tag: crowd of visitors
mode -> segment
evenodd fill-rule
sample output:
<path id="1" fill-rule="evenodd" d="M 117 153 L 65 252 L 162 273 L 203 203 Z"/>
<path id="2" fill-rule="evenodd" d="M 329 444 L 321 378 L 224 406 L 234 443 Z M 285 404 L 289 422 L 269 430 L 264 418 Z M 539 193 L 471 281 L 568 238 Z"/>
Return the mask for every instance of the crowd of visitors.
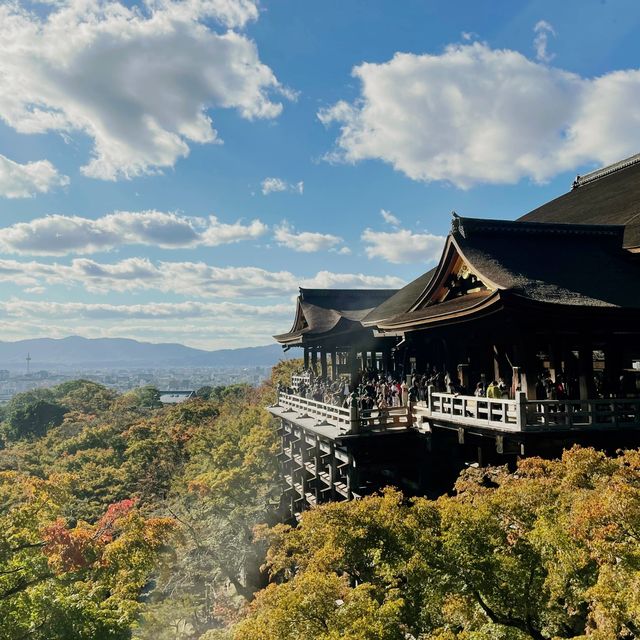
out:
<path id="1" fill-rule="evenodd" d="M 319 377 L 310 369 L 298 372 L 296 385 L 282 390 L 316 401 L 337 406 L 351 406 L 355 404 L 361 410 L 384 409 L 406 406 L 417 402 L 423 403 L 428 401 L 428 389 L 431 385 L 436 392 L 444 392 L 456 395 L 472 395 L 476 397 L 494 399 L 513 398 L 520 389 L 516 382 L 506 382 L 501 378 L 487 382 L 484 378 L 470 389 L 461 384 L 457 375 L 435 369 L 429 373 L 419 374 L 415 372 L 403 379 L 398 374 L 386 373 L 373 369 L 368 369 L 359 372 L 354 385 L 350 384 L 348 377 L 341 377 L 335 380 Z M 534 396 L 539 400 L 564 400 L 579 398 L 578 380 L 559 373 L 554 378 L 549 370 L 537 377 Z M 621 375 L 619 388 L 615 393 L 603 388 L 602 380 L 594 377 L 594 397 L 629 397 L 630 382 Z"/>
<path id="2" fill-rule="evenodd" d="M 431 385 L 436 392 L 444 392 L 460 395 L 466 395 L 470 392 L 460 383 L 457 376 L 435 369 L 428 374 L 413 373 L 406 381 L 392 374 L 370 369 L 359 372 L 355 385 L 351 385 L 345 377 L 332 380 L 316 376 L 312 370 L 300 371 L 296 376 L 297 386 L 283 390 L 316 401 L 337 406 L 350 406 L 353 402 L 361 410 L 384 409 L 406 406 L 411 403 L 428 401 L 428 389 Z M 500 379 L 486 385 L 484 381 L 478 383 L 473 394 L 478 397 L 499 398 L 508 397 L 509 393 L 506 383 Z"/>

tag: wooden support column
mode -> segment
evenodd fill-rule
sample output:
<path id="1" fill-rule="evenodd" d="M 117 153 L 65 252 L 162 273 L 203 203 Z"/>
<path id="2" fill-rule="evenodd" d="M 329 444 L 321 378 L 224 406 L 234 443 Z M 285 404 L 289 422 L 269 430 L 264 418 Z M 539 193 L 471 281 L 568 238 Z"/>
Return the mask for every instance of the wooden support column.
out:
<path id="1" fill-rule="evenodd" d="M 536 383 L 535 356 L 535 346 L 529 343 L 525 344 L 525 341 L 517 341 L 514 346 L 515 356 L 516 360 L 514 364 L 519 369 L 520 383 L 520 390 L 526 393 L 527 398 L 530 400 L 536 399 Z"/>
<path id="2" fill-rule="evenodd" d="M 304 368 L 307 369 L 309 368 L 309 351 L 308 347 L 305 346 L 303 352 L 304 350 L 304 356 L 303 354 L 304 360 Z"/>
<path id="3" fill-rule="evenodd" d="M 384 367 L 385 373 L 389 373 L 393 371 L 393 359 L 390 347 L 386 347 L 384 351 Z"/>
<path id="4" fill-rule="evenodd" d="M 554 382 L 557 380 L 558 375 L 562 374 L 561 346 L 559 344 L 557 340 L 553 340 L 549 346 L 549 352 L 550 366 L 549 371 L 550 375 Z"/>
<path id="5" fill-rule="evenodd" d="M 315 491 L 316 503 L 319 504 L 322 498 L 321 485 L 321 480 L 320 475 L 322 468 L 321 464 L 322 454 L 319 437 L 316 434 L 315 438 L 314 453 L 315 475 Z"/>
<path id="6" fill-rule="evenodd" d="M 337 352 L 335 348 L 331 351 L 331 374 L 332 380 L 336 380 L 338 377 L 337 353 Z"/>
<path id="7" fill-rule="evenodd" d="M 356 349 L 352 347 L 349 352 L 347 357 L 348 361 L 349 371 L 351 378 L 351 382 L 350 380 L 352 390 L 354 389 L 357 382 L 358 363 L 357 358 L 357 354 Z"/>
<path id="8" fill-rule="evenodd" d="M 591 343 L 581 343 L 579 347 L 578 367 L 579 385 L 579 396 L 581 400 L 595 397 L 595 393 L 593 377 L 593 355 Z"/>
<path id="9" fill-rule="evenodd" d="M 605 363 L 604 375 L 605 386 L 604 390 L 606 395 L 620 396 L 621 391 L 620 377 L 624 367 L 624 361 L 622 347 L 616 336 L 612 336 L 610 342 L 604 347 Z"/>
<path id="10" fill-rule="evenodd" d="M 325 348 L 323 347 L 320 352 L 321 375 L 325 380 L 328 376 L 327 353 Z"/>
<path id="11" fill-rule="evenodd" d="M 500 361 L 500 350 L 499 346 L 494 344 L 492 347 L 493 363 L 493 367 L 492 372 L 493 380 L 498 381 L 501 377 L 504 378 L 501 372 Z"/>
<path id="12" fill-rule="evenodd" d="M 317 351 L 315 347 L 313 347 L 311 351 L 311 368 L 314 374 L 317 375 Z"/>
<path id="13" fill-rule="evenodd" d="M 472 394 L 474 390 L 470 388 L 469 369 L 469 364 L 458 364 L 457 369 L 459 384 L 463 386 L 466 389 L 468 394 Z"/>
<path id="14" fill-rule="evenodd" d="M 329 466 L 329 470 L 330 490 L 329 495 L 331 501 L 335 501 L 337 494 L 335 484 L 338 478 L 336 458 L 335 455 L 335 446 L 333 442 L 330 443 Z"/>

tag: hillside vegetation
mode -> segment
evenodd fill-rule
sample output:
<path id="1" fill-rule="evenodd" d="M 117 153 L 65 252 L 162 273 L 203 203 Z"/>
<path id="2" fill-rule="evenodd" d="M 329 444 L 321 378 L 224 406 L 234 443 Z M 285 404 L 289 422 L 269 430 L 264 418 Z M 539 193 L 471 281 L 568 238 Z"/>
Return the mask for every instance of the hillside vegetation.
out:
<path id="1" fill-rule="evenodd" d="M 593 637 L 599 639 L 640 638 L 640 453 L 632 450 L 611 459 L 590 449 L 574 448 L 557 461 L 525 459 L 514 473 L 504 468 L 466 470 L 449 497 L 407 499 L 394 489 L 350 503 L 331 504 L 307 511 L 296 528 L 278 522 L 277 440 L 271 419 L 263 407 L 273 399 L 275 382 L 286 379 L 296 362 L 278 364 L 270 381 L 258 390 L 243 386 L 200 390 L 198 399 L 174 407 L 159 407 L 157 391 L 148 387 L 121 396 L 91 382 L 79 381 L 15 397 L 3 410 L 0 458 L 0 640 L 136 638 L 151 640 L 501 640 Z"/>

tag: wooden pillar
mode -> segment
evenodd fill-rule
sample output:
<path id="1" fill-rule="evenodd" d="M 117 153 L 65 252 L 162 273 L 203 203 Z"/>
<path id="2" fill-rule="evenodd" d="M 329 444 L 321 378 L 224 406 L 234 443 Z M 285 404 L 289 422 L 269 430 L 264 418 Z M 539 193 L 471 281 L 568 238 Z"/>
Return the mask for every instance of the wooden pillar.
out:
<path id="1" fill-rule="evenodd" d="M 303 354 L 304 360 L 304 368 L 307 369 L 309 368 L 309 349 L 305 345 L 304 350 L 304 356 Z"/>
<path id="2" fill-rule="evenodd" d="M 393 359 L 390 347 L 386 347 L 383 352 L 384 363 L 383 367 L 386 373 L 390 373 L 393 369 Z"/>
<path id="3" fill-rule="evenodd" d="M 535 345 L 521 340 L 514 344 L 515 361 L 513 365 L 519 369 L 520 385 L 520 390 L 524 392 L 529 400 L 536 399 L 536 378 L 537 372 L 535 366 Z"/>
<path id="4" fill-rule="evenodd" d="M 311 351 L 311 368 L 316 376 L 317 374 L 317 351 L 315 347 L 313 347 Z"/>
<path id="5" fill-rule="evenodd" d="M 336 380 L 338 377 L 338 375 L 337 352 L 335 348 L 331 351 L 331 376 L 333 380 Z"/>
<path id="6" fill-rule="evenodd" d="M 315 491 L 316 503 L 318 504 L 322 501 L 321 482 L 320 474 L 322 469 L 321 465 L 322 459 L 322 453 L 320 445 L 320 441 L 318 435 L 315 435 L 314 454 L 314 464 L 315 470 L 314 474 L 315 478 Z"/>
<path id="7" fill-rule="evenodd" d="M 549 346 L 549 352 L 550 364 L 549 373 L 554 382 L 557 380 L 558 375 L 562 374 L 561 348 L 557 340 L 553 340 Z"/>
<path id="8" fill-rule="evenodd" d="M 604 376 L 605 388 L 605 394 L 616 396 L 620 395 L 621 391 L 620 379 L 624 366 L 624 360 L 621 345 L 614 335 L 611 340 L 604 348 L 605 362 Z"/>
<path id="9" fill-rule="evenodd" d="M 356 350 L 352 347 L 348 354 L 348 361 L 349 371 L 351 379 L 351 384 L 352 390 L 354 389 L 357 381 L 358 363 Z"/>
<path id="10" fill-rule="evenodd" d="M 463 386 L 467 391 L 468 394 L 474 393 L 472 389 L 470 389 L 469 368 L 469 364 L 458 364 L 457 369 L 459 384 Z"/>
<path id="11" fill-rule="evenodd" d="M 578 367 L 579 385 L 579 396 L 581 400 L 594 398 L 595 392 L 593 378 L 593 355 L 591 343 L 581 343 L 579 347 Z"/>
<path id="12" fill-rule="evenodd" d="M 502 377 L 504 377 L 501 372 L 500 361 L 500 350 L 499 346 L 494 344 L 492 347 L 492 356 L 493 366 L 491 375 L 493 376 L 493 380 L 498 381 Z"/>
<path id="13" fill-rule="evenodd" d="M 328 376 L 327 355 L 326 349 L 323 347 L 320 352 L 321 375 L 325 380 Z"/>

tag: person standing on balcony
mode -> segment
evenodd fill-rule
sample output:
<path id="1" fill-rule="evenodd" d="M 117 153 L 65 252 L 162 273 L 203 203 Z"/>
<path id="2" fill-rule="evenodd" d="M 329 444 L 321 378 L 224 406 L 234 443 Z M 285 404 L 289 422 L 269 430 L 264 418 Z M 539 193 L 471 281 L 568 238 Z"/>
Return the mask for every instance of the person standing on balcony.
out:
<path id="1" fill-rule="evenodd" d="M 486 397 L 492 399 L 498 399 L 502 397 L 502 393 L 499 388 L 498 383 L 494 380 L 492 380 L 487 389 L 486 393 Z"/>

